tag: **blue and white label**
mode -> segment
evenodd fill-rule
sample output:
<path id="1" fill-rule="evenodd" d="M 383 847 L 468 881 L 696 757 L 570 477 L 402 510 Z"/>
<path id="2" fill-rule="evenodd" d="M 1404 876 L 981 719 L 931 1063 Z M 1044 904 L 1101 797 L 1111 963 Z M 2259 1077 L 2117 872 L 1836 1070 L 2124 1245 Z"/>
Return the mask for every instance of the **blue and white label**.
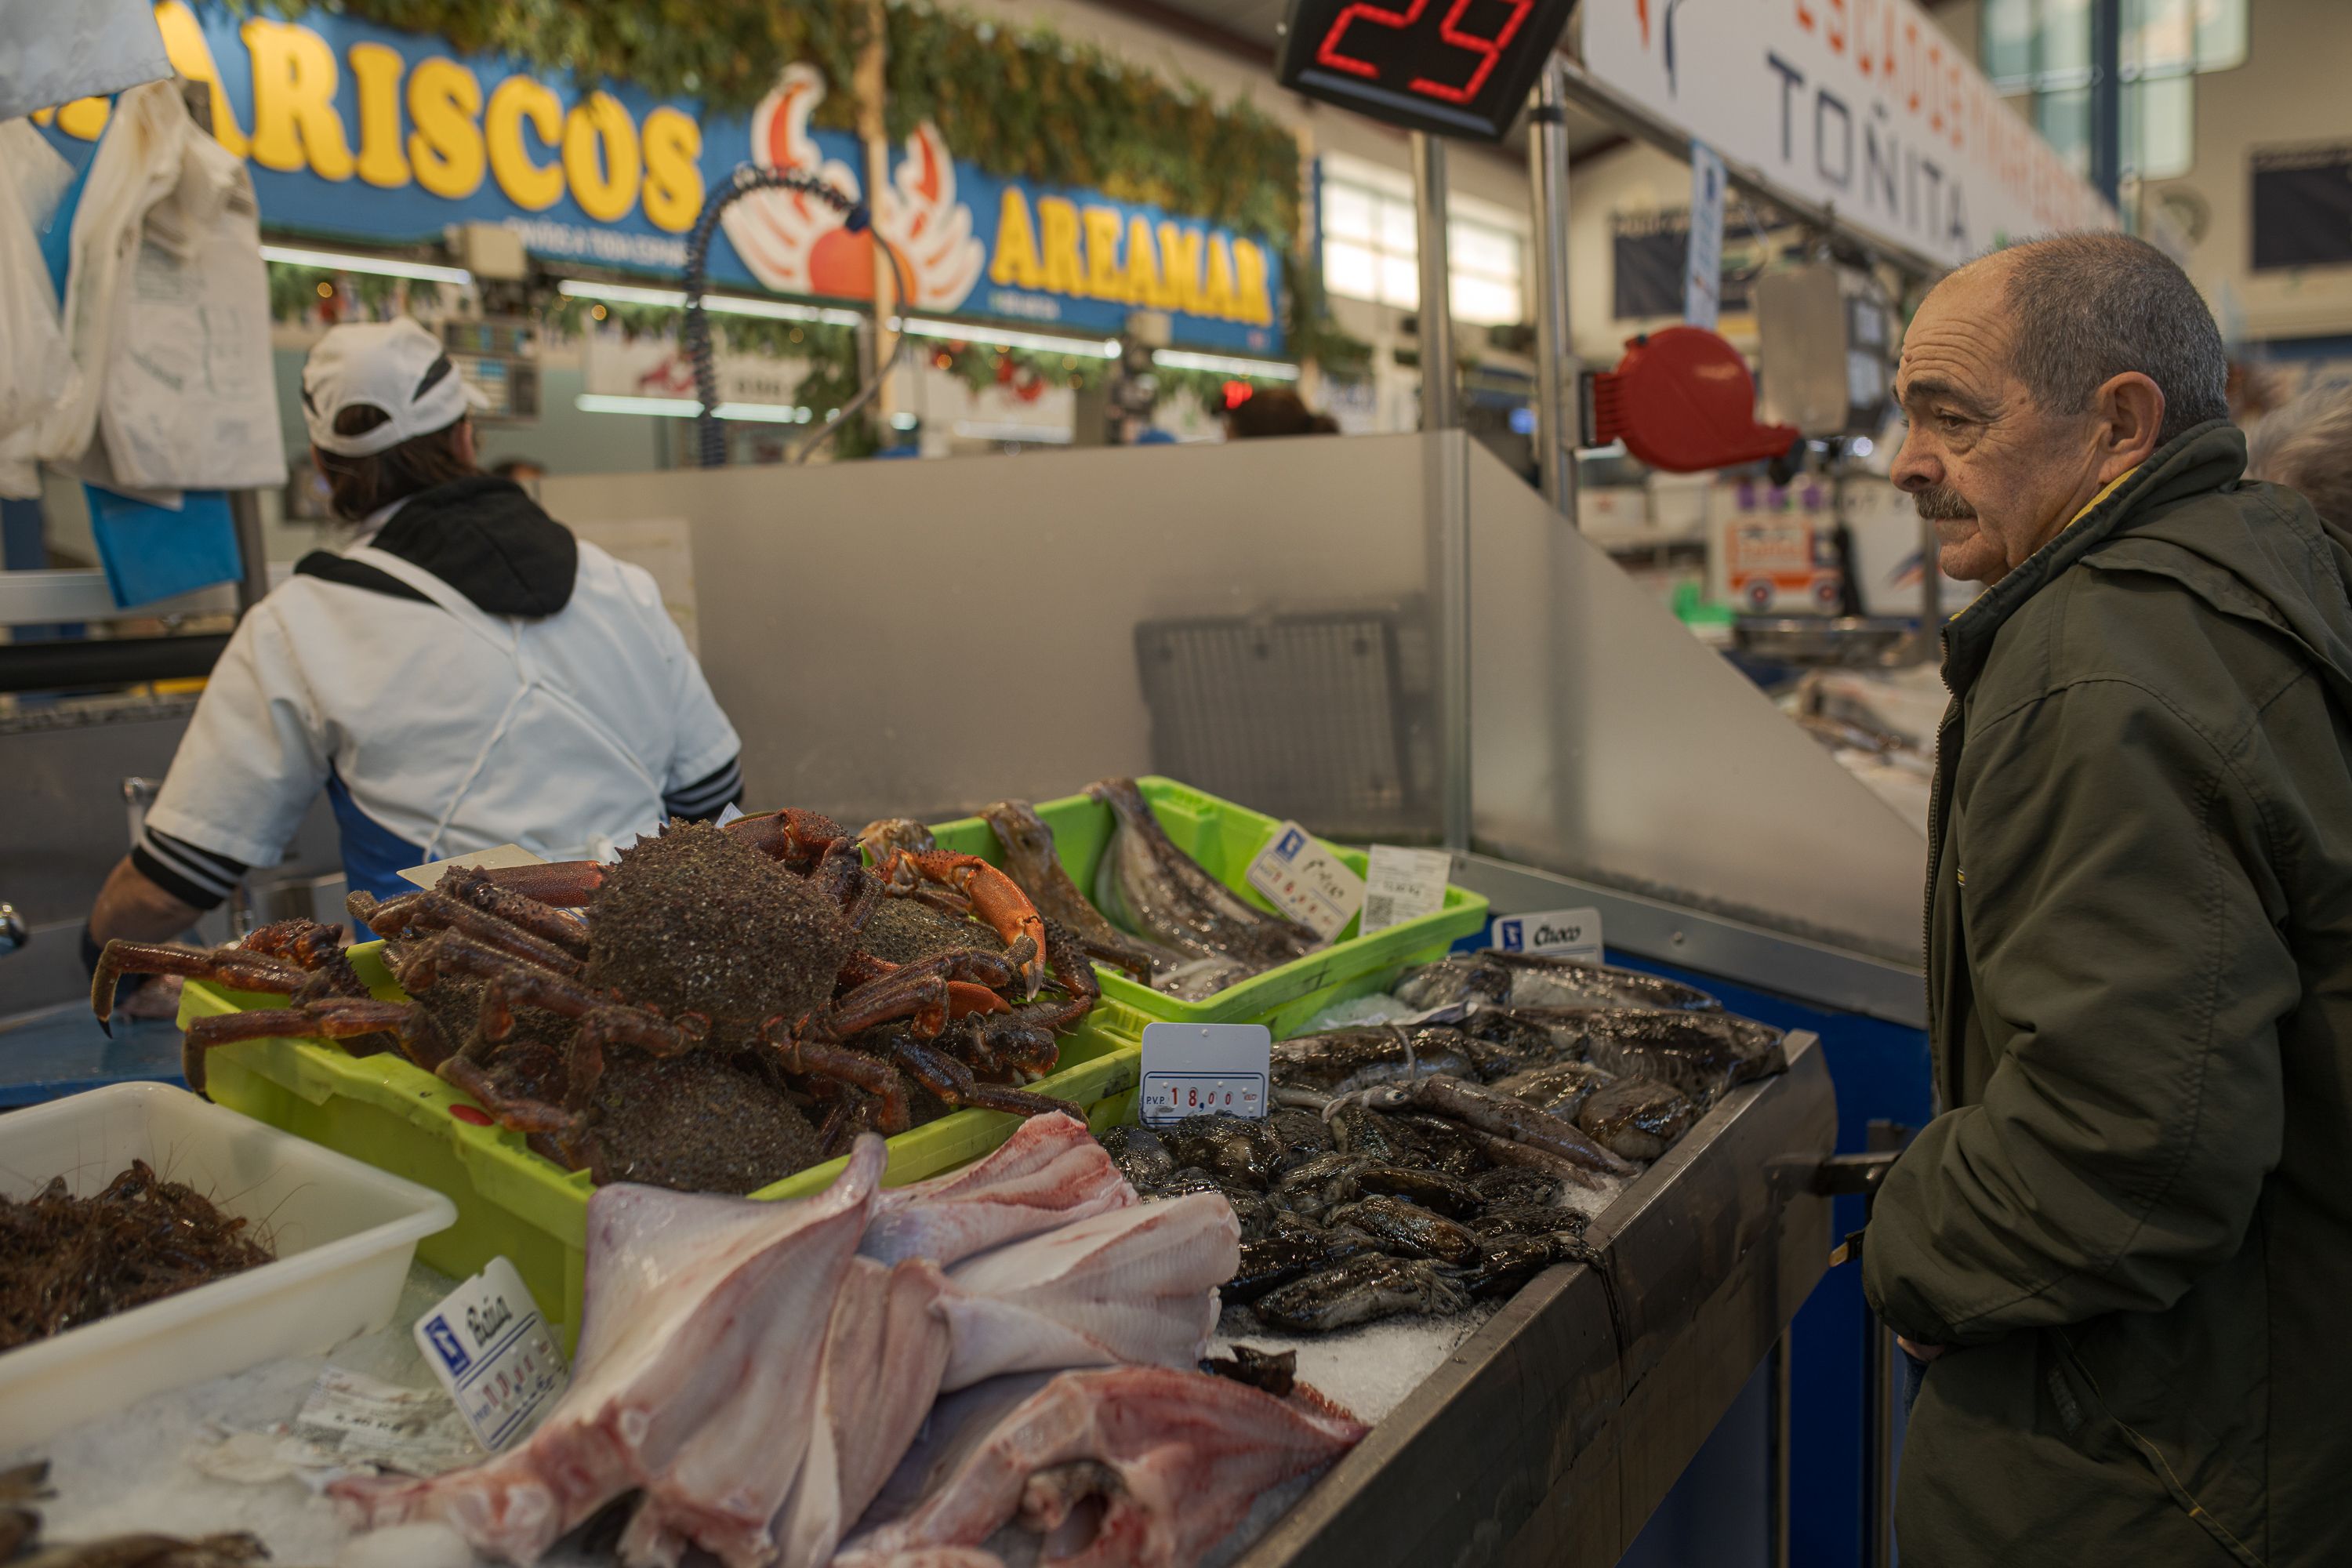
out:
<path id="1" fill-rule="evenodd" d="M 483 1447 L 494 1453 L 510 1446 L 529 1430 L 568 1385 L 569 1369 L 562 1352 L 511 1262 L 501 1257 L 461 1285 L 415 1325 L 415 1342 Z"/>
<path id="2" fill-rule="evenodd" d="M 1602 919 L 1598 909 L 1581 908 L 1495 917 L 1490 925 L 1489 946 L 1504 952 L 1560 957 L 1598 964 L 1603 961 Z"/>
<path id="3" fill-rule="evenodd" d="M 1156 1023 L 1147 1026 L 1143 1037 L 1139 1108 L 1140 1120 L 1148 1126 L 1166 1125 L 1192 1115 L 1223 1112 L 1250 1119 L 1266 1115 L 1270 1099 L 1270 1031 L 1264 1025 Z"/>
<path id="4" fill-rule="evenodd" d="M 1285 822 L 1249 865 L 1244 879 L 1282 913 L 1311 928 L 1326 942 L 1337 939 L 1365 902 L 1366 882 L 1297 822 Z"/>

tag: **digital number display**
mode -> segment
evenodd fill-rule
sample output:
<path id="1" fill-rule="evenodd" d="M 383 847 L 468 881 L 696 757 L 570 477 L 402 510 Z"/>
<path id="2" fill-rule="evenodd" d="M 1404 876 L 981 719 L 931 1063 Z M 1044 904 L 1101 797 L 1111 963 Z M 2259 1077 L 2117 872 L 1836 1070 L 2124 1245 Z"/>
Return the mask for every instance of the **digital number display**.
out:
<path id="1" fill-rule="evenodd" d="M 1499 141 L 1517 116 L 1543 62 L 1556 47 L 1574 0 L 1291 0 L 1276 72 L 1284 87 L 1389 121 L 1441 135 Z"/>

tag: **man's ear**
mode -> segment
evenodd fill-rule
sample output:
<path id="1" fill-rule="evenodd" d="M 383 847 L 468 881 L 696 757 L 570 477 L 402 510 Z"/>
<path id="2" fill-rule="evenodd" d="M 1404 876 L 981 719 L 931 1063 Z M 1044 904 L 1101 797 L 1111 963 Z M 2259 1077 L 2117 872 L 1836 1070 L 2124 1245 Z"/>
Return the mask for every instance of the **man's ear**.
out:
<path id="1" fill-rule="evenodd" d="M 2167 407 L 2164 392 L 2152 378 L 2139 372 L 2126 372 L 2109 379 L 2095 394 L 2095 447 L 2099 461 L 2099 481 L 2107 484 L 2145 462 L 2157 449 Z"/>

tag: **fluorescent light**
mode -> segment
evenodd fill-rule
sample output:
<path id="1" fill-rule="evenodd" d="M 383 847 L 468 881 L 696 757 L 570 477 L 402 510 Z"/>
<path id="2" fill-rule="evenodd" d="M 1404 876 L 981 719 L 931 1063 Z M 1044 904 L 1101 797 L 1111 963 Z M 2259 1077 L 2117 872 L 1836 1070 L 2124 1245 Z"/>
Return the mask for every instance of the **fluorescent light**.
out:
<path id="1" fill-rule="evenodd" d="M 812 414 L 808 408 L 788 405 L 749 403 L 727 403 L 719 405 L 714 412 L 721 419 L 784 423 L 805 423 Z"/>
<path id="2" fill-rule="evenodd" d="M 907 412 L 900 412 L 891 416 L 889 423 L 893 428 L 902 431 L 914 430 L 920 421 L 916 415 Z"/>
<path id="3" fill-rule="evenodd" d="M 697 399 L 584 393 L 575 395 L 575 407 L 582 412 L 676 417 L 697 417 L 701 406 Z M 735 402 L 719 405 L 713 412 L 720 419 L 805 425 L 813 418 L 813 410 L 806 406 Z"/>
<path id="4" fill-rule="evenodd" d="M 701 300 L 706 312 L 838 325 L 858 325 L 866 319 L 861 312 L 747 297 L 706 293 Z M 682 309 L 688 300 L 684 290 L 562 279 L 556 287 L 561 294 L 616 303 L 635 303 Z"/>
<path id="5" fill-rule="evenodd" d="M 624 414 L 678 417 L 693 417 L 699 413 L 700 405 L 697 400 L 619 395 L 583 393 L 575 396 L 575 407 L 581 412 Z"/>
<path id="6" fill-rule="evenodd" d="M 471 285 L 473 276 L 465 268 L 393 258 L 264 245 L 259 249 L 264 260 L 299 266 L 462 285 Z"/>
<path id="7" fill-rule="evenodd" d="M 1120 346 L 1116 339 L 1089 340 L 1003 330 L 934 319 L 908 318 L 894 321 L 893 326 L 908 336 L 1026 349 L 1085 358 L 1113 359 L 1119 357 Z"/>
<path id="8" fill-rule="evenodd" d="M 1210 371 L 1286 382 L 1299 379 L 1299 367 L 1293 363 L 1169 350 L 1156 350 L 1152 354 L 1153 363 L 1173 369 Z"/>

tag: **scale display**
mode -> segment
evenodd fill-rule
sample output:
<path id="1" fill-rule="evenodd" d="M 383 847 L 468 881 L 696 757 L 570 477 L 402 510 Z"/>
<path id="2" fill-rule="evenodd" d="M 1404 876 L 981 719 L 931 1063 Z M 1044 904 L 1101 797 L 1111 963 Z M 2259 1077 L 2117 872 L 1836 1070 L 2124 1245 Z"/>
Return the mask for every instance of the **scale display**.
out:
<path id="1" fill-rule="evenodd" d="M 1283 87 L 1385 121 L 1439 135 L 1499 141 L 1524 105 L 1528 91 L 1559 38 L 1574 0 L 1291 0 L 1276 72 Z"/>

